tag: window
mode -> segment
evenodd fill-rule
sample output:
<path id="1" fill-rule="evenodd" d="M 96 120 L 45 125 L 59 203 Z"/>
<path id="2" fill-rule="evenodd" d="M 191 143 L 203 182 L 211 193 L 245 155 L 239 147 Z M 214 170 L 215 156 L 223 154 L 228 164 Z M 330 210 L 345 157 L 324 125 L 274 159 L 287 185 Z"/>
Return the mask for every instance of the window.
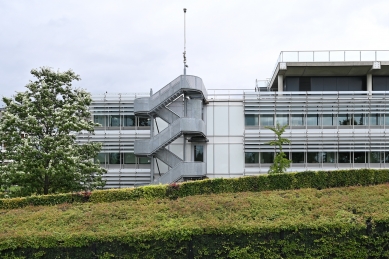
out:
<path id="1" fill-rule="evenodd" d="M 110 125 L 108 126 L 115 127 L 119 127 L 120 125 L 120 115 L 111 115 L 110 118 Z"/>
<path id="2" fill-rule="evenodd" d="M 323 118 L 322 120 L 323 126 L 329 126 L 336 125 L 336 115 L 332 114 L 323 114 Z"/>
<path id="3" fill-rule="evenodd" d="M 256 115 L 246 114 L 245 117 L 245 125 L 248 126 L 257 126 L 258 124 L 258 115 Z"/>
<path id="4" fill-rule="evenodd" d="M 380 114 L 370 114 L 369 118 L 371 119 L 369 121 L 371 126 L 380 125 L 382 124 L 380 118 Z"/>
<path id="5" fill-rule="evenodd" d="M 123 126 L 135 126 L 135 116 L 133 115 L 124 115 L 124 121 Z"/>
<path id="6" fill-rule="evenodd" d="M 134 153 L 125 153 L 124 152 L 123 157 L 124 164 L 135 164 L 136 162 L 136 157 Z"/>
<path id="7" fill-rule="evenodd" d="M 139 164 L 150 164 L 150 158 L 146 157 L 139 157 Z"/>
<path id="8" fill-rule="evenodd" d="M 354 152 L 354 163 L 365 163 L 365 152 Z"/>
<path id="9" fill-rule="evenodd" d="M 389 114 L 385 114 L 385 125 L 389 125 Z"/>
<path id="10" fill-rule="evenodd" d="M 381 161 L 381 152 L 371 152 L 370 155 L 370 163 L 380 163 Z"/>
<path id="11" fill-rule="evenodd" d="M 354 114 L 354 125 L 364 125 L 368 124 L 366 122 L 366 116 L 363 114 Z"/>
<path id="12" fill-rule="evenodd" d="M 304 152 L 292 152 L 292 163 L 304 163 Z"/>
<path id="13" fill-rule="evenodd" d="M 138 126 L 150 126 L 150 119 L 145 117 L 138 117 Z"/>
<path id="14" fill-rule="evenodd" d="M 274 116 L 272 115 L 262 114 L 264 115 L 260 115 L 260 122 L 261 126 L 274 126 Z"/>
<path id="15" fill-rule="evenodd" d="M 274 153 L 272 152 L 262 152 L 261 155 L 261 163 L 273 163 L 274 159 Z"/>
<path id="16" fill-rule="evenodd" d="M 338 117 L 338 122 L 339 124 L 337 125 L 352 125 L 352 116 L 348 114 L 339 114 Z"/>
<path id="17" fill-rule="evenodd" d="M 257 152 L 246 152 L 245 155 L 245 163 L 248 164 L 258 164 L 259 162 L 259 153 Z"/>
<path id="18" fill-rule="evenodd" d="M 319 153 L 317 152 L 307 152 L 307 163 L 319 163 Z"/>
<path id="19" fill-rule="evenodd" d="M 278 123 L 282 126 L 287 125 L 289 125 L 289 116 L 284 114 L 277 114 L 276 117 L 276 123 Z"/>
<path id="20" fill-rule="evenodd" d="M 339 163 L 350 163 L 350 152 L 340 152 L 338 153 L 339 159 L 338 158 Z"/>
<path id="21" fill-rule="evenodd" d="M 105 164 L 106 156 L 106 154 L 104 153 L 99 153 L 95 159 L 94 160 L 95 163 L 104 164 Z"/>
<path id="22" fill-rule="evenodd" d="M 307 125 L 310 126 L 316 126 L 320 125 L 319 120 L 319 115 L 317 114 L 308 114 L 307 117 Z"/>
<path id="23" fill-rule="evenodd" d="M 120 164 L 120 153 L 109 153 L 109 164 Z"/>
<path id="24" fill-rule="evenodd" d="M 305 125 L 304 120 L 304 116 L 301 114 L 293 114 L 295 115 L 291 115 L 291 125 L 296 126 L 303 126 Z"/>
<path id="25" fill-rule="evenodd" d="M 95 115 L 93 116 L 94 118 L 94 123 L 96 123 L 100 124 L 100 127 L 105 127 L 106 125 L 106 115 Z"/>
<path id="26" fill-rule="evenodd" d="M 321 152 L 321 159 L 323 163 L 335 163 L 336 161 L 336 153 L 332 152 Z"/>
<path id="27" fill-rule="evenodd" d="M 204 161 L 204 157 L 202 156 L 204 155 L 203 148 L 205 146 L 201 145 L 195 145 L 194 148 L 194 161 L 202 162 Z"/>

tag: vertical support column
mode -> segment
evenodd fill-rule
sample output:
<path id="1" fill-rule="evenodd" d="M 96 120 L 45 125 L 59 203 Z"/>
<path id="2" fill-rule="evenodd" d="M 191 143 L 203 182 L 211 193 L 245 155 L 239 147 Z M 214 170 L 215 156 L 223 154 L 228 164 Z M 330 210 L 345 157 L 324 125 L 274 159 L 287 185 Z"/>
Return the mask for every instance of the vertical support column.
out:
<path id="1" fill-rule="evenodd" d="M 369 75 L 368 73 L 366 77 L 367 81 L 367 90 L 371 96 L 372 90 L 372 74 L 369 73 Z"/>
<path id="2" fill-rule="evenodd" d="M 283 92 L 283 75 L 278 75 L 278 92 Z"/>

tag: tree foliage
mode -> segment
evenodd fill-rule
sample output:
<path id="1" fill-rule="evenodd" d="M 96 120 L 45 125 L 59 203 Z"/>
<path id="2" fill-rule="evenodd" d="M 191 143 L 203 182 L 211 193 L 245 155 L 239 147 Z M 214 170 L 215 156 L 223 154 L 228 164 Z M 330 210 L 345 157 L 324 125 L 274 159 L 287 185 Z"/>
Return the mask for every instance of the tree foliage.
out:
<path id="1" fill-rule="evenodd" d="M 1 152 L 0 187 L 6 189 L 17 184 L 19 195 L 44 194 L 94 189 L 104 185 L 101 176 L 106 171 L 93 161 L 101 148 L 101 143 L 88 142 L 81 145 L 76 142 L 76 134 L 82 132 L 93 134 L 95 125 L 90 118 L 89 106 L 92 100 L 90 94 L 82 89 L 76 89 L 72 87 L 72 81 L 81 79 L 71 70 L 60 72 L 56 72 L 49 68 L 32 69 L 30 73 L 37 79 L 26 85 L 27 91 L 18 93 L 12 98 L 2 98 L 6 106 L 0 121 L 0 140 L 5 146 L 5 152 Z"/>
<path id="2" fill-rule="evenodd" d="M 283 152 L 282 147 L 285 144 L 290 144 L 290 140 L 286 138 L 283 138 L 282 135 L 286 129 L 287 125 L 282 126 L 278 123 L 277 122 L 276 127 L 272 127 L 268 126 L 266 128 L 271 130 L 275 133 L 276 137 L 276 139 L 269 142 L 267 144 L 278 147 L 278 151 L 275 156 L 273 164 L 270 167 L 268 173 L 271 174 L 282 173 L 286 172 L 286 169 L 290 167 L 291 160 L 290 162 L 290 160 L 286 158 L 286 154 Z"/>

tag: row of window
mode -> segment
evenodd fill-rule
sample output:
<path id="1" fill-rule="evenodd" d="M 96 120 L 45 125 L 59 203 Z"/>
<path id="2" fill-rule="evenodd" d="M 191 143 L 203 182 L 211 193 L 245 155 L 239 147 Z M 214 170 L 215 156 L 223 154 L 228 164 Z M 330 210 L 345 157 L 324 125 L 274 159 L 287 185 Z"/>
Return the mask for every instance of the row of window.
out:
<path id="1" fill-rule="evenodd" d="M 94 122 L 100 124 L 102 128 L 103 127 L 118 127 L 123 126 L 128 127 L 143 126 L 150 126 L 150 119 L 146 117 L 139 117 L 132 115 L 94 115 L 93 118 L 94 118 Z"/>
<path id="2" fill-rule="evenodd" d="M 96 163 L 105 164 L 150 164 L 150 158 L 146 157 L 136 157 L 134 153 L 99 153 L 95 160 Z"/>
<path id="3" fill-rule="evenodd" d="M 245 125 L 248 126 L 272 126 L 278 123 L 281 125 L 302 126 L 325 126 L 348 125 L 367 125 L 374 126 L 385 125 L 389 125 L 389 114 L 321 114 L 294 114 L 290 115 L 286 114 L 279 114 L 275 115 L 269 114 L 258 115 L 246 114 L 245 117 Z"/>
<path id="4" fill-rule="evenodd" d="M 287 157 L 294 163 L 352 163 L 389 163 L 389 152 L 289 152 L 291 153 L 286 153 Z M 273 163 L 274 159 L 274 152 L 245 152 L 245 164 Z"/>

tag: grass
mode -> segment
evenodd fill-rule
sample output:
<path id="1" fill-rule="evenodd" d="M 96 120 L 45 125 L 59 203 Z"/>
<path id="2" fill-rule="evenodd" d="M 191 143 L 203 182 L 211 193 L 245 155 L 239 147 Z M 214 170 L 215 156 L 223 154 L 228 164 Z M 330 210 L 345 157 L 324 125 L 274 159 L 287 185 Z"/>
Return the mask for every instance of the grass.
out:
<path id="1" fill-rule="evenodd" d="M 286 191 L 268 191 L 259 193 L 247 192 L 189 196 L 175 200 L 165 199 L 142 199 L 135 201 L 122 201 L 107 203 L 95 203 L 63 204 L 52 206 L 29 206 L 24 208 L 8 210 L 0 210 L 0 251 L 9 248 L 46 246 L 51 242 L 60 242 L 65 246 L 80 246 L 85 245 L 82 240 L 131 240 L 149 238 L 163 239 L 167 236 L 177 233 L 188 235 L 199 233 L 210 234 L 226 232 L 236 229 L 249 232 L 254 232 L 259 229 L 289 229 L 294 228 L 322 226 L 326 224 L 341 224 L 346 223 L 356 226 L 365 224 L 367 218 L 374 220 L 389 219 L 389 212 L 387 208 L 389 203 L 389 184 L 367 187 L 353 187 L 318 190 L 314 189 L 306 189 Z"/>

